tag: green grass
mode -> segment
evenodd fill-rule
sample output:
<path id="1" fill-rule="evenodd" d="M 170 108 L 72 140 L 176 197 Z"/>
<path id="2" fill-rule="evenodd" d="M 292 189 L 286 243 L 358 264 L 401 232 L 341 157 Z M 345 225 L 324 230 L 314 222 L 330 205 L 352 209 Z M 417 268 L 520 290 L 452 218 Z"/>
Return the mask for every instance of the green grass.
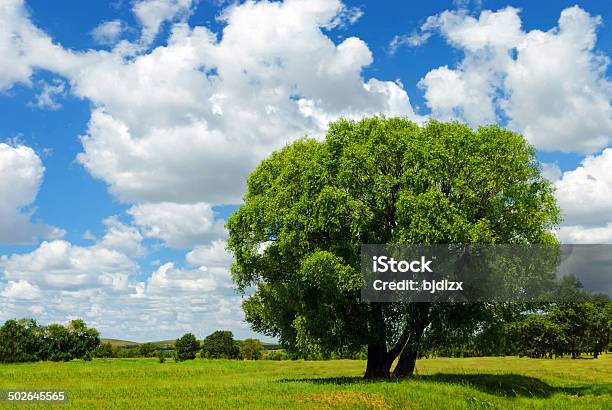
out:
<path id="1" fill-rule="evenodd" d="M 154 408 L 166 409 L 179 408 L 195 409 L 206 408 L 295 408 L 310 409 L 315 408 L 446 409 L 484 408 L 519 409 L 612 409 L 612 355 L 593 360 L 505 358 L 426 359 L 418 361 L 416 378 L 403 381 L 364 381 L 360 378 L 366 364 L 362 361 L 256 361 L 198 360 L 179 363 L 168 361 L 162 365 L 155 359 L 101 359 L 90 362 L 47 363 L 0 365 L 0 389 L 61 389 L 69 391 L 70 399 L 67 405 L 40 404 L 37 408 L 67 408 L 82 409 L 115 408 L 121 409 Z M 18 410 L 37 406 L 15 405 Z M 5 404 L 1 408 L 12 408 Z"/>

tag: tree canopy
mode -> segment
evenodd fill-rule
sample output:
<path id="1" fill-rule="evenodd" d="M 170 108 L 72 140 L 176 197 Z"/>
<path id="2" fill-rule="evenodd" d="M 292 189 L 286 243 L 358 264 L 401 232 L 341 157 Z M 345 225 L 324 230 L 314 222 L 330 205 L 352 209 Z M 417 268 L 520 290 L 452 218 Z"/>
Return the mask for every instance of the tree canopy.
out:
<path id="1" fill-rule="evenodd" d="M 47 326 L 40 326 L 34 319 L 21 319 L 19 320 L 7 320 L 0 328 L 0 362 L 23 362 L 44 360 L 59 361 L 67 361 L 77 358 L 88 358 L 100 343 L 99 332 L 95 329 L 87 327 L 85 322 L 79 319 L 70 321 L 66 327 L 59 324 L 51 324 Z"/>
<path id="2" fill-rule="evenodd" d="M 394 374 L 399 377 L 412 374 L 422 334 L 432 323 L 452 316 L 461 317 L 461 326 L 476 326 L 481 310 L 473 306 L 445 306 L 426 303 L 369 303 L 359 301 L 361 244 L 536 243 L 556 243 L 550 229 L 558 223 L 559 213 L 550 182 L 543 178 L 533 149 L 522 136 L 496 126 L 481 127 L 477 131 L 460 124 L 431 121 L 422 126 L 400 118 L 373 117 L 358 122 L 342 120 L 332 123 L 324 141 L 303 138 L 270 155 L 248 178 L 244 203 L 228 222 L 229 235 L 228 246 L 236 258 L 231 273 L 240 290 L 255 286 L 255 291 L 243 304 L 246 318 L 255 330 L 278 338 L 286 348 L 310 352 L 342 352 L 368 346 L 366 377 L 388 377 L 393 360 L 400 358 Z"/>
<path id="3" fill-rule="evenodd" d="M 192 360 L 196 358 L 196 355 L 200 348 L 200 345 L 195 336 L 191 333 L 185 333 L 181 338 L 176 339 L 175 346 L 175 355 L 177 361 Z"/>
<path id="4" fill-rule="evenodd" d="M 240 351 L 238 346 L 234 339 L 232 331 L 216 331 L 206 337 L 202 342 L 202 356 L 206 358 L 225 358 L 229 359 L 236 358 L 239 356 Z"/>

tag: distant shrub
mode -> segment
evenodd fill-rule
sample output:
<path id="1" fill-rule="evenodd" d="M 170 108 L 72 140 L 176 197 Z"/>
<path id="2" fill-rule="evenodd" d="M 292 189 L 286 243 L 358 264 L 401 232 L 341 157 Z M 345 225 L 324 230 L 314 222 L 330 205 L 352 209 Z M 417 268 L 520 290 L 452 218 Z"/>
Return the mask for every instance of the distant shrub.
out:
<path id="1" fill-rule="evenodd" d="M 262 354 L 262 359 L 267 360 L 273 360 L 277 361 L 284 360 L 289 360 L 292 358 L 286 351 L 282 350 L 270 350 L 272 351 L 267 351 Z"/>
<path id="2" fill-rule="evenodd" d="M 238 343 L 234 341 L 233 334 L 231 331 L 215 331 L 204 339 L 202 343 L 202 357 L 218 359 L 219 358 L 234 359 L 239 357 L 240 351 Z"/>
<path id="3" fill-rule="evenodd" d="M 178 361 L 191 360 L 195 359 L 197 353 L 200 348 L 200 344 L 192 333 L 188 333 L 177 339 L 175 345 L 175 349 L 176 355 L 175 359 Z"/>
<path id="4" fill-rule="evenodd" d="M 145 343 L 139 346 L 139 354 L 143 357 L 154 357 L 156 352 L 156 346 L 152 343 Z"/>
<path id="5" fill-rule="evenodd" d="M 240 358 L 247 360 L 256 360 L 260 359 L 262 355 L 263 347 L 261 343 L 258 339 L 245 339 L 240 346 Z"/>
<path id="6" fill-rule="evenodd" d="M 106 342 L 107 343 L 102 343 L 98 346 L 96 348 L 93 353 L 95 357 L 100 358 L 108 358 L 115 357 L 113 347 L 110 343 Z"/>
<path id="7" fill-rule="evenodd" d="M 161 350 L 157 352 L 157 356 L 159 361 L 159 363 L 165 363 L 166 359 L 166 353 L 162 350 Z"/>

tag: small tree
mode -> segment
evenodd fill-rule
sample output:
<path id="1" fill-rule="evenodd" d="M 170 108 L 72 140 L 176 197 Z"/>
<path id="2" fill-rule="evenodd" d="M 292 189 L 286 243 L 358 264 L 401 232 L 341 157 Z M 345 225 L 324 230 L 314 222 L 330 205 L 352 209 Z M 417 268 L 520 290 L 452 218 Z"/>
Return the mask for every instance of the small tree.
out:
<path id="1" fill-rule="evenodd" d="M 22 319 L 20 320 L 7 320 L 0 328 L 0 362 L 8 363 L 13 362 L 22 362 L 33 361 L 41 359 L 42 341 L 42 332 L 44 332 L 44 328 L 39 326 L 34 319 Z"/>
<path id="2" fill-rule="evenodd" d="M 204 339 L 202 343 L 202 356 L 208 358 L 226 358 L 233 359 L 238 357 L 240 352 L 238 347 L 233 338 L 233 333 L 230 331 L 215 331 Z"/>
<path id="3" fill-rule="evenodd" d="M 144 343 L 139 347 L 140 355 L 143 357 L 153 357 L 155 356 L 156 348 L 154 344 L 152 343 Z"/>
<path id="4" fill-rule="evenodd" d="M 83 320 L 77 319 L 69 322 L 67 329 L 69 333 L 71 341 L 71 350 L 70 352 L 73 358 L 82 358 L 92 352 L 100 343 L 99 333 L 96 329 L 88 328 Z"/>
<path id="5" fill-rule="evenodd" d="M 563 355 L 564 336 L 559 325 L 553 322 L 549 316 L 545 314 L 528 314 L 518 321 L 509 325 L 509 332 L 517 352 L 521 356 L 527 356 L 533 358 L 543 358 Z"/>
<path id="6" fill-rule="evenodd" d="M 74 340 L 67 328 L 58 324 L 52 324 L 46 327 L 43 342 L 44 347 L 42 357 L 43 360 L 59 361 L 68 361 L 74 358 L 73 354 L 74 348 L 73 344 Z"/>
<path id="7" fill-rule="evenodd" d="M 248 338 L 250 339 L 245 339 L 240 347 L 240 358 L 247 360 L 256 360 L 260 359 L 262 355 L 263 347 L 260 341 L 257 339 Z"/>
<path id="8" fill-rule="evenodd" d="M 191 333 L 187 333 L 176 340 L 175 346 L 176 352 L 176 360 L 178 361 L 191 360 L 195 359 L 197 351 L 200 349 L 200 345 L 195 336 Z"/>
<path id="9" fill-rule="evenodd" d="M 94 351 L 94 356 L 98 358 L 110 358 L 114 356 L 113 346 L 109 343 L 107 342 L 105 343 L 101 343 Z"/>

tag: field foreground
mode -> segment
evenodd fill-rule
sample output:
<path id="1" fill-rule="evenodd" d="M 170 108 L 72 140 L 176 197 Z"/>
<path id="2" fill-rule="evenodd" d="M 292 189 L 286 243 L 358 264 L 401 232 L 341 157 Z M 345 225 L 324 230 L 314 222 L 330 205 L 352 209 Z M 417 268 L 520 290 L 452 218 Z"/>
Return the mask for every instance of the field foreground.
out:
<path id="1" fill-rule="evenodd" d="M 588 409 L 612 409 L 612 355 L 604 356 L 597 359 L 559 359 L 555 360 L 508 357 L 504 358 L 426 359 L 418 361 L 416 378 L 403 381 L 364 381 L 360 378 L 366 364 L 362 361 L 251 361 L 199 360 L 176 363 L 171 361 L 161 364 L 155 359 L 99 359 L 89 362 L 47 363 L 0 365 L 0 389 L 61 389 L 69 392 L 69 404 L 9 405 L 0 403 L 0 408 L 68 408 L 83 409 L 116 408 L 120 409 L 153 408 L 167 409 L 176 408 L 288 408 L 437 409 L 487 408 Z"/>

